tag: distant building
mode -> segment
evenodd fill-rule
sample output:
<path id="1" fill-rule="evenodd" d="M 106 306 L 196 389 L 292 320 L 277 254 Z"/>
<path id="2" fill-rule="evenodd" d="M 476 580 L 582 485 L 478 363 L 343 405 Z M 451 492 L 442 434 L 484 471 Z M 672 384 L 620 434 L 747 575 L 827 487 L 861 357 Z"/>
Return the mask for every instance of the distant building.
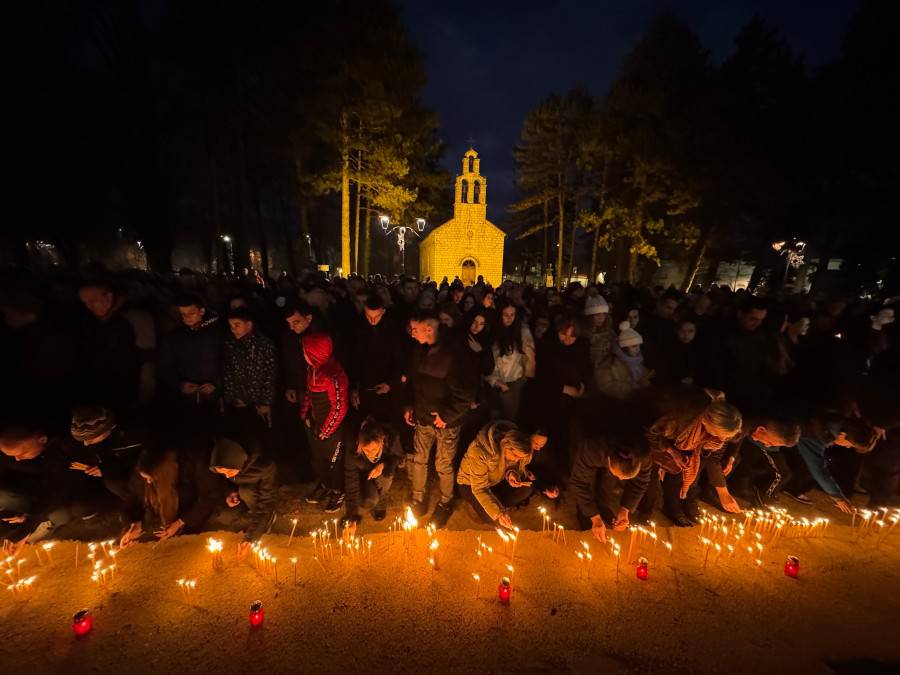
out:
<path id="1" fill-rule="evenodd" d="M 453 218 L 435 229 L 421 242 L 419 249 L 420 279 L 428 277 L 439 282 L 446 276 L 451 283 L 458 276 L 467 286 L 475 283 L 480 274 L 487 283 L 497 286 L 502 282 L 503 256 L 505 233 L 486 219 L 486 179 L 480 175 L 480 163 L 477 152 L 470 148 L 463 157 L 462 172 L 456 179 Z"/>

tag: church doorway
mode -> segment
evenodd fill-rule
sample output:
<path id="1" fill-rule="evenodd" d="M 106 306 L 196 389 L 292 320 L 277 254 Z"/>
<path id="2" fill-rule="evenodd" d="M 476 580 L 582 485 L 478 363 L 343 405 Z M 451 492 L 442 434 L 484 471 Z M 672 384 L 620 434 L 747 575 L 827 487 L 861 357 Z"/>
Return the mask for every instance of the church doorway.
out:
<path id="1" fill-rule="evenodd" d="M 463 284 L 466 286 L 474 285 L 476 283 L 477 273 L 477 269 L 475 261 L 470 258 L 466 258 L 462 263 L 460 278 Z"/>

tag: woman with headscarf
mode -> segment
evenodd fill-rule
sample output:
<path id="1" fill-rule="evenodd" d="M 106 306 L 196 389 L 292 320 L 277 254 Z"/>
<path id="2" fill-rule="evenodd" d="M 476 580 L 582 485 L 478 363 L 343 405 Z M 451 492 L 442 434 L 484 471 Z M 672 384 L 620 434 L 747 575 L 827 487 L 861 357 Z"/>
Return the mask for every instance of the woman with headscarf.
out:
<path id="1" fill-rule="evenodd" d="M 727 401 L 721 392 L 707 389 L 704 396 L 699 396 L 676 407 L 659 418 L 648 431 L 652 459 L 659 472 L 663 496 L 663 511 L 677 527 L 692 527 L 700 515 L 697 504 L 698 480 L 701 469 L 705 470 L 710 483 L 716 490 L 722 506 L 727 512 L 738 513 L 741 509 L 729 492 L 725 480 L 722 463 L 727 444 L 740 434 L 742 426 L 741 412 Z M 649 504 L 642 503 L 644 514 L 652 508 L 652 498 Z"/>

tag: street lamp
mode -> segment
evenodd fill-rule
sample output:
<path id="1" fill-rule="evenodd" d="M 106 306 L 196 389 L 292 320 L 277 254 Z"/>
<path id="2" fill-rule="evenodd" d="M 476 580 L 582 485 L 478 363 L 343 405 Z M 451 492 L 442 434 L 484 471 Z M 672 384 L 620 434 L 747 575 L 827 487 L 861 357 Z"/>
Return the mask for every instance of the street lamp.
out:
<path id="1" fill-rule="evenodd" d="M 390 220 L 388 216 L 380 216 L 380 223 L 386 235 L 397 233 L 397 244 L 401 254 L 401 264 L 402 272 L 405 273 L 405 255 L 406 237 L 407 231 L 420 238 L 420 233 L 424 231 L 427 224 L 425 219 L 421 218 L 417 218 L 415 227 L 401 225 L 390 227 Z"/>

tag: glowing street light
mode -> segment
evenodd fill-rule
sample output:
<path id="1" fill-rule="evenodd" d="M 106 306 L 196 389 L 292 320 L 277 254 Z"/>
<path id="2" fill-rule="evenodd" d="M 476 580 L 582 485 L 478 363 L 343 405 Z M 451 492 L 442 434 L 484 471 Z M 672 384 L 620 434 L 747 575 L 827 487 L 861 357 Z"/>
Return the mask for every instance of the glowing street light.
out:
<path id="1" fill-rule="evenodd" d="M 425 219 L 421 218 L 417 218 L 415 227 L 401 225 L 390 227 L 391 223 L 388 216 L 380 216 L 380 223 L 386 235 L 396 233 L 397 235 L 397 244 L 401 254 L 401 264 L 402 270 L 405 274 L 405 256 L 406 236 L 407 232 L 411 233 L 420 238 L 420 233 L 423 232 L 427 224 Z"/>

